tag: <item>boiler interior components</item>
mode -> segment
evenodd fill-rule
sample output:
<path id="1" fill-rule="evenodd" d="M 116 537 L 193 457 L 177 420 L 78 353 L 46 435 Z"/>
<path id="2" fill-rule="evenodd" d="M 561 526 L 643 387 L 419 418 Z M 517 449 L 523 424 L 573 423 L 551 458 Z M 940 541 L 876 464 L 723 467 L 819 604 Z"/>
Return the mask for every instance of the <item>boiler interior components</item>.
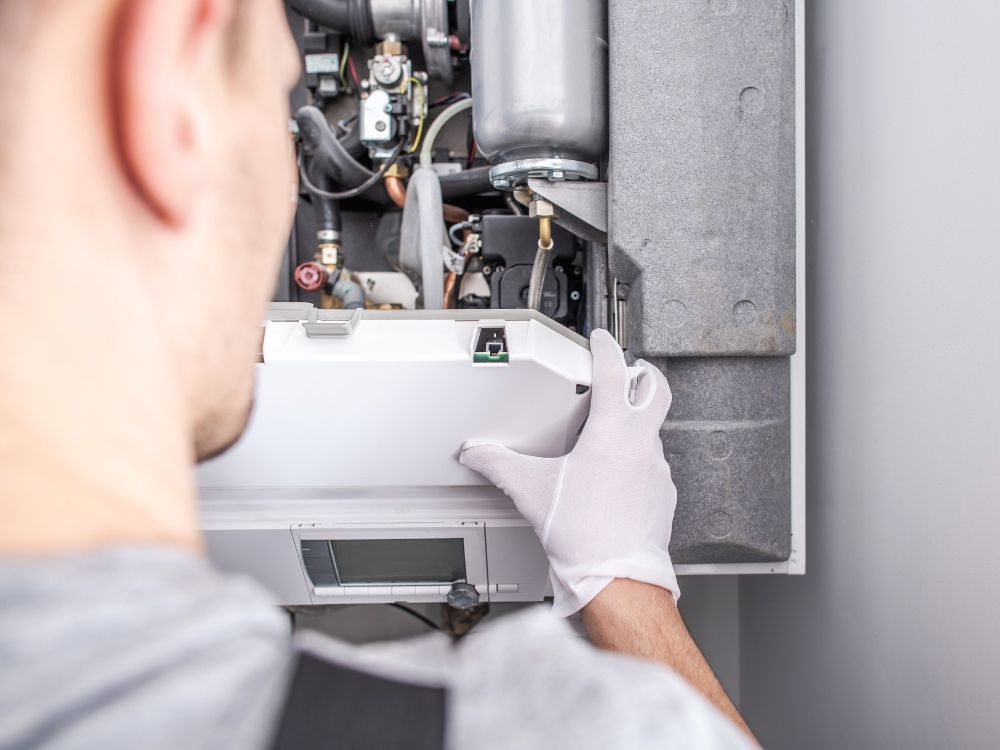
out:
<path id="1" fill-rule="evenodd" d="M 607 8 L 603 2 L 581 2 L 577 0 L 506 0 L 500 4 L 491 0 L 472 0 L 472 70 L 475 134 L 481 153 L 497 166 L 491 173 L 495 186 L 506 189 L 523 183 L 530 177 L 544 177 L 556 181 L 567 179 L 598 179 L 597 163 L 607 151 L 608 125 L 607 85 L 608 71 L 607 36 Z"/>
<path id="2" fill-rule="evenodd" d="M 679 494 L 670 551 L 684 572 L 802 572 L 803 523 L 801 407 L 801 332 L 796 323 L 803 252 L 796 244 L 796 89 L 794 8 L 785 0 L 642 4 L 626 0 L 287 0 L 288 16 L 303 57 L 303 77 L 291 100 L 301 200 L 275 295 L 276 308 L 266 329 L 257 403 L 249 432 L 230 454 L 205 466 L 199 476 L 209 548 L 220 561 L 270 581 L 288 602 L 405 600 L 467 602 L 474 596 L 538 599 L 544 592 L 544 561 L 529 529 L 504 497 L 455 461 L 461 442 L 478 437 L 555 455 L 571 446 L 588 390 L 585 339 L 595 327 L 611 329 L 631 360 L 641 357 L 668 374 L 674 401 L 661 435 Z M 367 582 L 349 572 L 395 540 L 406 569 L 370 568 Z M 462 575 L 452 531 L 466 526 Z M 353 547 L 343 523 L 369 528 Z M 416 527 L 430 545 L 403 544 Z M 336 585 L 326 568 L 344 563 Z"/>

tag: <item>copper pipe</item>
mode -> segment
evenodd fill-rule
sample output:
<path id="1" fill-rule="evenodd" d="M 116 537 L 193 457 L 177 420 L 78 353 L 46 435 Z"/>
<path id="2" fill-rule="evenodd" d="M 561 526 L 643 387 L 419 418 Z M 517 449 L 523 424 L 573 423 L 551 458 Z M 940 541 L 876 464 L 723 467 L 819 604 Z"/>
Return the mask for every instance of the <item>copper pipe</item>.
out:
<path id="1" fill-rule="evenodd" d="M 443 204 L 443 216 L 445 221 L 451 223 L 460 223 L 468 220 L 469 216 L 469 212 L 457 206 L 449 204 Z"/>
<path id="2" fill-rule="evenodd" d="M 391 176 L 386 176 L 384 179 L 384 184 L 388 195 L 394 204 L 401 208 L 405 207 L 406 193 L 406 188 L 403 182 L 399 177 Z"/>
<path id="3" fill-rule="evenodd" d="M 454 309 L 457 305 L 457 297 L 460 278 L 455 272 L 448 272 L 445 277 L 444 290 L 444 305 L 445 309 Z"/>
<path id="4" fill-rule="evenodd" d="M 399 177 L 391 176 L 385 176 L 384 182 L 387 193 L 394 204 L 402 209 L 405 205 L 407 191 L 404 183 Z M 468 220 L 469 213 L 460 207 L 449 204 L 443 204 L 443 217 L 446 222 L 453 223 L 458 223 Z"/>

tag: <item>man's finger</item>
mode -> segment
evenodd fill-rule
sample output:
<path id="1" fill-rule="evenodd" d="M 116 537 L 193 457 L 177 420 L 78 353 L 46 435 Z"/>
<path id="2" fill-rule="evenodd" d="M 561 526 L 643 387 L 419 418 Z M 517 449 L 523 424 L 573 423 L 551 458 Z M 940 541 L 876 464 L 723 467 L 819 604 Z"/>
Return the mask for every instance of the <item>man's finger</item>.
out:
<path id="1" fill-rule="evenodd" d="M 593 363 L 592 409 L 596 406 L 602 409 L 620 410 L 628 404 L 629 379 L 623 352 L 611 334 L 603 329 L 594 329 L 590 338 Z"/>
<path id="2" fill-rule="evenodd" d="M 635 394 L 632 400 L 633 405 L 648 413 L 653 421 L 658 425 L 662 423 L 666 417 L 672 401 L 672 395 L 666 378 L 662 371 L 645 360 L 637 360 L 634 367 L 642 369 L 642 374 L 639 379 Z"/>

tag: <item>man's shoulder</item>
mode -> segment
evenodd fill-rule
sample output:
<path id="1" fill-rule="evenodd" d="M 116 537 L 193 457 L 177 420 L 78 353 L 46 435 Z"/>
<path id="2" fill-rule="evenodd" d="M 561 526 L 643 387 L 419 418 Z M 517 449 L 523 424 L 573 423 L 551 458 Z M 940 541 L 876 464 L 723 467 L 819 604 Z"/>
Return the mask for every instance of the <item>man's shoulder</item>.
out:
<path id="1" fill-rule="evenodd" d="M 221 574 L 202 558 L 177 548 L 135 547 L 40 559 L 7 559 L 0 562 L 0 649 L 6 663 L 0 683 L 0 746 L 119 746 L 182 747 L 235 746 L 231 740 L 251 746 L 268 732 L 281 701 L 290 653 L 288 622 L 257 585 L 247 580 Z M 163 722 L 163 716 L 185 717 L 179 721 Z M 220 723 L 220 717 L 229 717 L 229 727 Z"/>
<path id="2" fill-rule="evenodd" d="M 488 750 L 516 747 L 520 750 L 564 748 L 583 750 L 611 747 L 648 748 L 678 747 L 742 750 L 749 747 L 746 738 L 714 707 L 677 674 L 658 664 L 596 649 L 580 633 L 542 607 L 531 607 L 526 611 L 485 623 L 454 645 L 438 634 L 407 641 L 378 644 L 363 649 L 366 669 L 401 679 L 419 680 L 428 685 L 447 685 L 448 747 Z M 329 658 L 344 660 L 349 646 L 330 642 L 325 650 L 317 639 L 313 644 Z"/>

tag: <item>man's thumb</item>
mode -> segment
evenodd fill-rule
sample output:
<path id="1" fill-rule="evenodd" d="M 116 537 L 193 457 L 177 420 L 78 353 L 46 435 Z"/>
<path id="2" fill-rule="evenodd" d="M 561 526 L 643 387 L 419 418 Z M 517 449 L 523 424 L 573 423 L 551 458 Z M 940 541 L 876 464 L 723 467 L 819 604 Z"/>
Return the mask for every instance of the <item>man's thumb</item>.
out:
<path id="1" fill-rule="evenodd" d="M 514 452 L 503 446 L 492 443 L 470 443 L 465 444 L 458 459 L 462 465 L 482 475 L 492 483 L 509 494 L 510 490 L 514 489 L 512 480 L 517 477 L 520 462 L 530 457 Z"/>
<path id="2" fill-rule="evenodd" d="M 520 454 L 500 445 L 489 443 L 465 443 L 459 458 L 462 465 L 479 473 L 507 494 L 515 503 L 522 515 L 534 524 L 543 520 L 551 501 L 561 458 L 542 458 Z"/>

